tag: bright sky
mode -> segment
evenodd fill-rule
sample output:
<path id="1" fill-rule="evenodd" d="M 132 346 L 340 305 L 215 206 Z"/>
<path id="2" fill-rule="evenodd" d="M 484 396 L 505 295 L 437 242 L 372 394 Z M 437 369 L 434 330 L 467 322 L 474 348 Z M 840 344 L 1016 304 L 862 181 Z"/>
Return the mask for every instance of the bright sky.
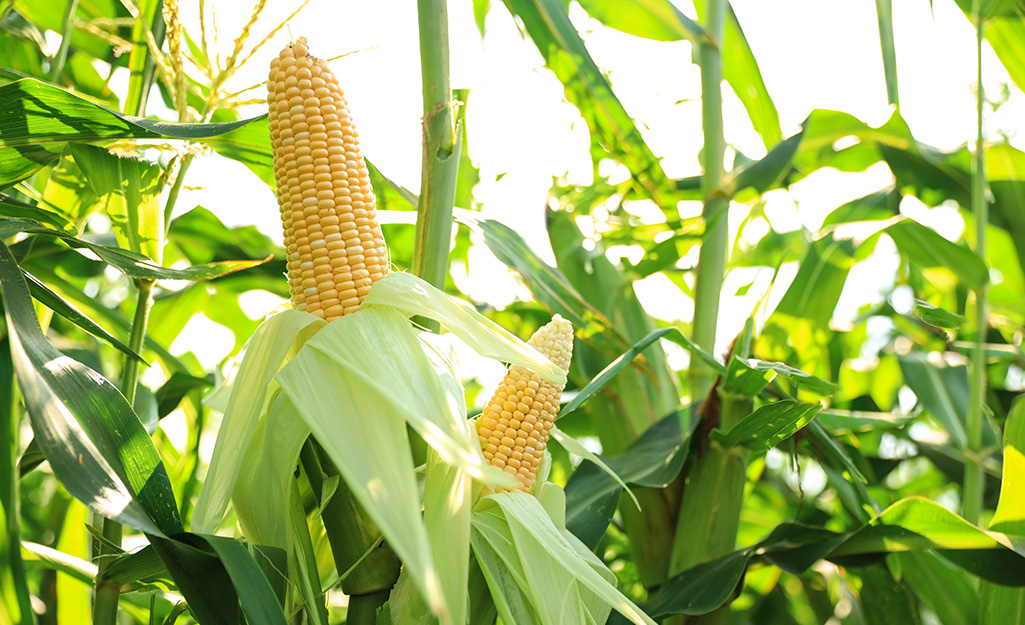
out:
<path id="1" fill-rule="evenodd" d="M 476 194 L 485 214 L 518 229 L 543 256 L 551 258 L 543 233 L 543 211 L 553 175 L 581 185 L 590 182 L 586 127 L 532 43 L 523 39 L 502 2 L 494 2 L 483 41 L 473 21 L 470 1 L 450 1 L 452 86 L 471 88 L 468 109 L 469 155 L 482 171 Z M 386 175 L 414 191 L 419 188 L 422 108 L 416 10 L 413 0 L 342 1 L 312 0 L 290 26 L 291 35 L 308 37 L 312 53 L 323 58 L 352 53 L 331 63 L 348 98 L 364 152 Z M 873 3 L 835 0 L 732 1 L 779 112 L 786 136 L 798 131 L 800 122 L 815 108 L 838 108 L 876 126 L 889 118 Z M 697 156 L 701 143 L 698 72 L 686 42 L 656 43 L 607 29 L 573 3 L 570 13 L 599 66 L 607 69 L 614 88 L 671 178 L 700 174 Z M 949 150 L 974 138 L 974 30 L 951 0 L 894 2 L 895 34 L 903 115 L 918 140 Z M 212 156 L 192 167 L 187 183 L 205 188 L 184 193 L 178 205 L 182 211 L 203 204 L 230 224 L 254 224 L 280 241 L 277 207 L 270 191 L 239 164 Z M 892 178 L 884 165 L 859 175 L 824 170 L 784 191 L 768 193 L 768 216 L 777 230 L 819 226 L 826 213 L 847 201 L 886 186 Z M 481 244 L 472 251 L 467 277 L 460 284 L 473 298 L 502 306 L 524 292 Z M 892 250 L 882 246 L 872 259 L 855 270 L 836 317 L 842 323 L 887 285 L 897 266 Z M 730 340 L 768 287 L 768 275 L 756 272 L 733 276 L 726 293 L 755 280 L 747 297 L 724 299 L 720 343 Z M 694 307 L 667 279 L 656 276 L 637 285 L 648 310 L 662 319 L 688 321 Z M 738 102 L 727 87 L 725 103 L 726 141 L 755 158 L 765 152 Z M 235 91 L 264 80 L 269 61 L 291 38 L 284 30 L 228 86 Z M 244 3 L 215 2 L 222 57 L 250 11 Z M 1025 95 L 1013 88 L 1011 100 L 989 119 L 988 132 L 1016 132 L 1025 118 Z M 950 237 L 959 235 L 961 225 L 948 209 L 936 215 L 911 201 L 905 209 Z M 299 3 L 271 1 L 251 41 L 258 41 Z M 996 94 L 1008 76 L 987 46 L 984 57 L 987 93 Z M 186 24 L 196 24 L 197 3 L 183 3 Z M 217 362 L 226 350 L 210 343 L 204 362 Z M 677 0 L 680 10 L 693 17 L 690 4 Z M 243 114 L 259 115 L 265 110 L 256 105 Z M 200 324 L 188 330 L 201 335 L 209 330 Z M 776 299 L 781 298 L 785 283 L 777 285 Z M 198 39 L 198 25 L 186 29 Z M 789 281 L 797 267 L 780 276 Z M 273 307 L 266 301 L 257 316 Z"/>

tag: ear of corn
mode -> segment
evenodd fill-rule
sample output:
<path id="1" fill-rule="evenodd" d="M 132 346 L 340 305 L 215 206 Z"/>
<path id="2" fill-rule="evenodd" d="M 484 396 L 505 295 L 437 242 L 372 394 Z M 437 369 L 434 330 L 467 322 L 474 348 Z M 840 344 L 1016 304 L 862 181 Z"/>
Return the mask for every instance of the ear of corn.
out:
<path id="1" fill-rule="evenodd" d="M 536 374 L 521 366 L 513 365 L 510 369 L 491 400 L 485 407 L 477 423 L 478 435 L 485 458 L 493 466 L 516 476 L 520 483 L 520 491 L 531 492 L 558 410 L 564 384 L 557 385 L 544 381 Z M 528 340 L 530 344 L 563 370 L 568 370 L 572 354 L 573 329 L 570 322 L 556 315 L 551 322 L 540 329 Z"/>
<path id="2" fill-rule="evenodd" d="M 291 298 L 295 307 L 330 321 L 359 309 L 371 286 L 389 272 L 387 253 L 380 227 L 376 219 L 376 205 L 365 161 L 360 154 L 358 136 L 351 120 L 344 95 L 326 62 L 309 55 L 306 38 L 299 38 L 297 42 L 287 47 L 272 61 L 268 84 L 269 115 L 277 193 L 283 224 Z"/>

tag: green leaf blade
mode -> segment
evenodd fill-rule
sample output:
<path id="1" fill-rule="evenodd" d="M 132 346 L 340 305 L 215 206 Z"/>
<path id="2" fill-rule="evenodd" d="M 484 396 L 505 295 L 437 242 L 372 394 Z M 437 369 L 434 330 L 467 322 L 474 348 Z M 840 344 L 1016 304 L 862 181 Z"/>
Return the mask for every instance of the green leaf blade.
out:
<path id="1" fill-rule="evenodd" d="M 762 406 L 743 419 L 727 433 L 717 437 L 720 443 L 725 447 L 742 446 L 756 453 L 762 453 L 782 442 L 811 422 L 821 409 L 821 405 L 799 402 L 792 400 L 782 400 Z"/>

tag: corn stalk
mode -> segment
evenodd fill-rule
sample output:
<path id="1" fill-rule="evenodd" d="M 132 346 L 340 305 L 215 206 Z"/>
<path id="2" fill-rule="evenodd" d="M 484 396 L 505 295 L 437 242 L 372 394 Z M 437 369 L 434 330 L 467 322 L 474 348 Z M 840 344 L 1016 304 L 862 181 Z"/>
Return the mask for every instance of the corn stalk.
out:
<path id="1" fill-rule="evenodd" d="M 421 182 L 412 266 L 413 272 L 435 286 L 443 289 L 448 268 L 448 257 L 452 227 L 452 217 L 461 148 L 461 135 L 458 131 L 453 111 L 455 106 L 449 80 L 448 22 L 446 4 L 443 0 L 419 0 L 418 6 L 424 112 L 423 123 L 423 158 Z"/>
<path id="2" fill-rule="evenodd" d="M 131 115 L 144 116 L 150 86 L 155 74 L 155 66 L 147 44 L 144 42 L 133 46 L 130 61 L 133 67 L 142 66 L 144 70 L 141 75 L 132 77 L 124 112 Z M 129 343 L 131 350 L 137 353 L 142 350 L 152 301 L 153 281 L 137 279 L 135 283 L 137 298 L 136 310 L 132 324 Z M 105 581 L 97 581 L 92 621 L 97 625 L 114 625 L 117 620 L 119 586 Z M 100 544 L 97 580 L 101 578 L 121 542 L 124 528 L 118 523 L 110 519 L 103 519 L 102 534 L 108 544 Z M 131 406 L 134 400 L 139 371 L 139 363 L 126 355 L 120 389 Z M 140 12 L 133 27 L 133 41 L 140 41 L 146 28 L 145 15 Z M 164 21 L 160 12 L 156 11 L 153 18 L 154 26 L 162 38 Z M 173 193 L 169 203 L 172 207 L 178 193 Z M 64 41 L 71 41 L 69 31 Z M 71 8 L 69 13 L 73 17 L 75 8 Z M 67 4 L 77 6 L 77 0 Z"/>
<path id="3" fill-rule="evenodd" d="M 970 522 L 978 524 L 984 496 L 984 473 L 982 467 L 983 435 L 983 412 L 986 390 L 986 358 L 985 347 L 987 328 L 987 306 L 988 284 L 984 283 L 975 293 L 975 338 L 971 356 L 970 394 L 966 426 L 968 450 L 962 497 L 962 515 Z M 981 12 L 981 1 L 975 0 L 973 9 L 976 32 L 977 74 L 977 132 L 974 161 L 971 204 L 975 220 L 976 252 L 985 262 L 986 256 L 986 230 L 988 226 L 988 202 L 986 196 L 986 181 L 983 121 L 984 91 L 982 81 L 982 45 L 984 34 L 984 21 Z"/>
<path id="4" fill-rule="evenodd" d="M 121 543 L 124 527 L 119 523 L 110 519 L 104 519 L 102 526 L 102 534 L 107 544 L 100 544 L 95 600 L 93 614 L 94 625 L 115 625 L 117 621 L 118 600 L 120 592 L 120 584 L 101 579 L 107 567 L 117 553 Z M 137 303 L 128 345 L 131 351 L 138 353 L 142 351 L 152 302 L 151 294 L 154 284 L 153 280 L 137 279 L 135 283 L 137 295 Z M 131 357 L 126 356 L 120 385 L 120 389 L 130 406 L 134 404 L 140 363 Z"/>
<path id="5" fill-rule="evenodd" d="M 718 313 L 727 249 L 729 195 L 724 186 L 724 144 L 721 87 L 723 78 L 721 42 L 723 38 L 727 0 L 713 0 L 708 3 L 704 27 L 709 39 L 701 43 L 699 48 L 702 92 L 702 123 L 704 138 L 702 157 L 703 172 L 701 185 L 704 204 L 702 214 L 706 229 L 700 252 L 695 287 L 695 310 L 692 338 L 698 346 L 710 353 L 714 352 Z M 714 377 L 712 370 L 697 359 L 692 359 L 689 375 L 691 397 L 696 401 L 706 396 L 712 388 Z"/>
<path id="6" fill-rule="evenodd" d="M 718 312 L 727 252 L 729 194 L 725 187 L 723 162 L 725 149 L 721 95 L 724 22 L 728 5 L 726 0 L 711 0 L 706 6 L 704 27 L 711 41 L 702 44 L 699 51 L 702 89 L 702 121 L 704 136 L 702 190 L 704 201 L 703 214 L 706 230 L 700 253 L 695 289 L 694 343 L 714 354 Z M 713 441 L 704 440 L 699 443 L 702 447 L 686 478 L 669 566 L 669 574 L 674 575 L 706 561 L 728 554 L 734 550 L 746 476 L 746 457 L 742 449 L 722 446 Z M 750 399 L 719 394 L 711 368 L 692 358 L 689 375 L 691 396 L 694 406 L 701 405 L 691 417 L 701 419 L 703 425 L 698 431 L 706 434 L 713 427 L 728 429 L 750 411 Z M 727 623 L 729 615 L 728 605 L 698 620 L 710 623 Z M 746 356 L 747 344 L 739 346 L 738 356 Z"/>

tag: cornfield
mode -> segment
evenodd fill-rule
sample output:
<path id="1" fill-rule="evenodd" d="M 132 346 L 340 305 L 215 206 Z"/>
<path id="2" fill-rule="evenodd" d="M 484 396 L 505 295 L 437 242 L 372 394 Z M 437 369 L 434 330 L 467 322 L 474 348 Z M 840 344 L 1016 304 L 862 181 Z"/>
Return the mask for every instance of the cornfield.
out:
<path id="1" fill-rule="evenodd" d="M 1025 622 L 1025 156 L 1018 133 L 1025 94 L 1025 5 L 1007 0 L 842 3 L 840 24 L 809 3 L 645 0 L 421 0 L 392 4 L 258 2 L 234 23 L 234 7 L 174 0 L 9 0 L 0 9 L 0 625 L 55 624 L 348 625 L 641 625 L 1002 625 Z M 939 31 L 933 74 L 923 79 L 918 44 Z M 815 108 L 838 83 L 846 85 L 840 107 Z M 381 70 L 419 62 L 419 81 Z M 805 45 L 804 55 L 779 68 L 780 51 Z M 470 67 L 481 87 L 463 88 Z"/>

